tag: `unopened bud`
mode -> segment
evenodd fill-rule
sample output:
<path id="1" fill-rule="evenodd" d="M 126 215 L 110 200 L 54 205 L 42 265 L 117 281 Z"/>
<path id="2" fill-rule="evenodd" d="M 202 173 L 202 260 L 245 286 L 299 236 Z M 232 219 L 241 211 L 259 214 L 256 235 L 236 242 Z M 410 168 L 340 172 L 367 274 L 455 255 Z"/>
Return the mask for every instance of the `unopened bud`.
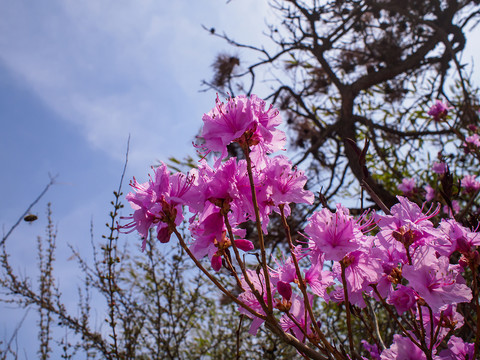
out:
<path id="1" fill-rule="evenodd" d="M 292 293 L 292 289 L 290 284 L 282 281 L 279 281 L 277 284 L 277 289 L 279 293 L 284 299 L 289 300 L 291 299 Z"/>

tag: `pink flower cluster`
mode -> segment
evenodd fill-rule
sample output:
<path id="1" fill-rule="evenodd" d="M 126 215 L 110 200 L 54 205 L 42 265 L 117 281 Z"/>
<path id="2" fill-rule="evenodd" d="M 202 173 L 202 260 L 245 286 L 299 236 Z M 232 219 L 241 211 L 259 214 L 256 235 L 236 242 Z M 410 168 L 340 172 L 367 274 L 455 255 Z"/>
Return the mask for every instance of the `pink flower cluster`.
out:
<path id="1" fill-rule="evenodd" d="M 208 152 L 219 152 L 220 156 L 215 164 L 216 165 L 227 156 L 227 146 L 232 142 L 237 142 L 241 145 L 252 149 L 254 153 L 253 157 L 261 158 L 264 153 L 271 153 L 283 149 L 286 140 L 285 133 L 276 128 L 280 125 L 282 121 L 278 110 L 271 106 L 265 110 L 266 102 L 255 95 L 248 97 L 241 95 L 234 98 L 229 98 L 226 104 L 221 102 L 217 95 L 216 106 L 209 112 L 203 115 L 203 120 L 204 124 L 202 134 L 204 141 L 203 148 Z"/>
<path id="2" fill-rule="evenodd" d="M 279 112 L 271 106 L 266 110 L 264 101 L 253 95 L 249 97 L 241 96 L 228 99 L 226 105 L 217 98 L 215 108 L 203 116 L 204 125 L 202 134 L 204 141 L 202 147 L 208 152 L 219 152 L 220 156 L 212 168 L 204 159 L 188 176 L 178 173 L 172 175 L 164 164 L 154 169 L 155 175 L 146 184 L 140 184 L 134 179 L 131 185 L 135 192 L 127 194 L 127 199 L 134 210 L 129 222 L 124 228 L 138 231 L 144 239 L 148 236 L 149 229 L 155 227 L 158 239 L 162 242 L 168 242 L 175 226 L 179 225 L 183 219 L 182 206 L 187 207 L 191 215 L 189 222 L 192 238 L 190 249 L 197 258 L 208 256 L 214 269 L 218 271 L 222 265 L 222 259 L 229 256 L 229 249 L 233 241 L 238 248 L 245 251 L 253 250 L 252 242 L 242 238 L 246 232 L 238 226 L 246 221 L 254 219 L 255 211 L 253 206 L 251 186 L 247 171 L 247 161 L 231 158 L 222 162 L 227 154 L 226 146 L 232 142 L 238 142 L 255 161 L 253 169 L 253 180 L 262 221 L 262 229 L 266 233 L 272 211 L 280 212 L 279 206 L 284 205 L 286 215 L 290 214 L 289 202 L 313 204 L 314 194 L 304 189 L 307 179 L 303 172 L 294 168 L 287 157 L 280 155 L 270 158 L 267 154 L 284 148 L 285 134 L 276 128 L 281 122 Z M 231 238 L 225 222 L 225 215 L 229 224 L 236 239 Z"/>
<path id="3" fill-rule="evenodd" d="M 364 309 L 366 298 L 381 300 L 394 306 L 399 316 L 407 313 L 418 321 L 424 329 L 434 329 L 434 333 L 426 335 L 413 329 L 406 335 L 397 335 L 391 347 L 381 353 L 381 359 L 394 359 L 411 354 L 417 354 L 419 359 L 425 358 L 425 354 L 417 345 L 426 338 L 427 343 L 432 339 L 434 351 L 451 332 L 463 326 L 463 318 L 456 310 L 458 304 L 472 301 L 472 293 L 462 274 L 466 268 L 480 265 L 480 257 L 476 247 L 480 244 L 480 235 L 462 226 L 452 219 L 442 220 L 437 227 L 429 219 L 438 214 L 438 208 L 426 214 L 414 203 L 403 197 L 398 197 L 399 203 L 391 209 L 391 215 L 367 214 L 357 220 L 346 209 L 338 204 L 335 212 L 325 209 L 315 212 L 309 219 L 305 232 L 308 237 L 308 247 L 297 248 L 295 253 L 278 263 L 269 272 L 278 309 L 284 309 L 286 303 L 291 308 L 281 317 L 280 324 L 285 331 L 292 331 L 299 340 L 303 341 L 314 336 L 310 318 L 306 315 L 304 299 L 292 289 L 299 281 L 293 262 L 293 256 L 307 260 L 308 266 L 303 267 L 303 279 L 309 291 L 308 301 L 312 304 L 314 296 L 324 301 L 344 302 L 346 286 L 349 303 Z M 247 287 L 240 299 L 249 301 L 250 306 L 260 309 L 260 304 Z M 255 334 L 262 321 L 245 311 L 240 311 L 253 319 L 251 333 Z M 459 264 L 451 264 L 450 259 L 455 252 L 461 255 Z M 325 261 L 333 261 L 333 270 L 325 270 Z M 367 234 L 376 223 L 377 227 L 375 236 Z M 449 341 L 458 344 L 462 339 L 451 337 Z M 441 350 L 440 355 L 445 356 L 451 350 Z M 471 351 L 473 345 L 461 343 Z M 345 283 L 342 279 L 342 267 L 344 268 Z M 260 288 L 261 292 L 266 293 L 265 288 Z M 265 283 L 259 280 L 258 285 Z"/>
<path id="4" fill-rule="evenodd" d="M 480 236 L 451 219 L 435 224 L 430 220 L 439 213 L 439 207 L 427 211 L 404 197 L 399 196 L 389 215 L 366 213 L 355 219 L 344 206 L 338 205 L 334 211 L 327 208 L 312 213 L 304 230 L 305 242 L 292 248 L 290 255 L 277 259 L 273 267 L 261 266 L 256 270 L 243 269 L 237 281 L 242 290 L 238 298 L 242 305 L 238 310 L 252 319 L 250 333 L 255 334 L 267 317 L 270 303 L 278 312 L 280 328 L 303 342 L 317 338 L 317 323 L 308 311 L 315 301 L 346 302 L 364 309 L 366 299 L 372 299 L 394 307 L 399 318 L 407 314 L 417 325 L 394 337 L 393 343 L 383 351 L 365 341 L 363 346 L 375 359 L 425 359 L 427 350 L 439 359 L 462 358 L 458 354 L 473 357 L 473 345 L 451 335 L 463 325 L 463 317 L 457 310 L 458 304 L 472 301 L 472 292 L 463 276 L 465 270 L 480 266 L 480 257 L 476 247 L 480 245 Z M 286 135 L 277 128 L 282 123 L 278 111 L 271 106 L 266 110 L 264 101 L 253 95 L 231 98 L 224 104 L 217 97 L 216 106 L 204 118 L 202 150 L 219 154 L 212 168 L 205 159 L 187 176 L 179 173 L 171 174 L 164 164 L 154 170 L 154 176 L 146 183 L 140 184 L 134 179 L 131 185 L 135 191 L 126 196 L 134 211 L 124 229 L 137 230 L 144 239 L 153 227 L 160 242 L 168 242 L 172 234 L 180 236 L 175 228 L 184 220 L 183 212 L 190 214 L 189 225 L 192 239 L 188 247 L 196 260 L 208 256 L 212 268 L 217 271 L 224 267 L 235 273 L 230 247 L 248 252 L 254 250 L 254 244 L 245 238 L 245 231 L 241 225 L 247 221 L 259 221 L 262 231 L 266 234 L 272 212 L 290 215 L 290 203 L 313 204 L 314 194 L 305 189 L 307 178 L 303 172 L 294 168 L 288 158 L 282 155 L 268 157 L 270 153 L 283 149 Z M 227 156 L 227 145 L 236 141 L 244 151 L 245 159 L 230 158 L 222 162 Z M 439 101 L 429 113 L 436 119 L 445 116 L 449 108 Z M 405 179 L 398 188 L 408 195 L 416 190 L 414 179 Z M 465 191 L 479 190 L 480 184 L 473 178 L 465 177 L 462 182 Z M 445 163 L 438 163 L 433 170 L 440 176 L 447 171 Z M 451 261 L 454 256 L 461 258 L 457 263 Z M 449 347 L 440 351 L 442 342 Z"/>
<path id="5" fill-rule="evenodd" d="M 184 197 L 189 190 L 192 184 L 192 177 L 178 173 L 171 176 L 166 166 L 163 163 L 154 170 L 154 177 L 144 184 L 139 184 L 134 177 L 130 184 L 136 193 L 129 193 L 126 197 L 134 211 L 133 215 L 129 217 L 132 221 L 123 227 L 127 229 L 132 229 L 128 232 L 137 231 L 143 237 L 142 250 L 145 249 L 146 240 L 150 228 L 157 227 L 157 239 L 163 243 L 169 242 L 172 231 L 172 226 L 176 225 L 179 226 L 183 219 L 183 214 L 181 206 L 184 204 Z"/>

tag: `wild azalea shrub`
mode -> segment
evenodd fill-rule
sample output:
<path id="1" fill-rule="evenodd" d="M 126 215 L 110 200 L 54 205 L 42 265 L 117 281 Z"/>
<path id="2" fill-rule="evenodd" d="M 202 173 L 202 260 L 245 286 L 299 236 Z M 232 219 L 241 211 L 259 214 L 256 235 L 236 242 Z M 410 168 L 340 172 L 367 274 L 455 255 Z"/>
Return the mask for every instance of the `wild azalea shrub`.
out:
<path id="1" fill-rule="evenodd" d="M 137 231 L 146 239 L 150 229 L 155 228 L 158 240 L 164 244 L 174 235 L 194 262 L 222 292 L 238 305 L 239 312 L 252 319 L 250 332 L 253 336 L 263 323 L 305 357 L 316 359 L 475 359 L 478 355 L 479 327 L 476 323 L 476 345 L 457 336 L 465 321 L 458 310 L 459 304 L 472 304 L 479 320 L 477 273 L 480 259 L 477 247 L 480 243 L 480 236 L 474 231 L 463 226 L 452 217 L 437 221 L 441 206 L 420 207 L 406 197 L 399 196 L 397 204 L 381 213 L 366 212 L 357 218 L 349 214 L 349 210 L 338 203 L 334 211 L 324 208 L 311 214 L 303 233 L 304 240 L 293 244 L 287 219 L 291 212 L 290 203 L 314 204 L 314 193 L 304 189 L 307 179 L 303 172 L 294 167 L 285 155 L 268 156 L 285 147 L 285 134 L 278 129 L 281 119 L 278 111 L 254 95 L 230 98 L 224 103 L 217 98 L 215 107 L 203 117 L 202 143 L 195 146 L 202 152 L 219 154 L 212 166 L 204 159 L 187 175 L 180 173 L 171 174 L 164 163 L 155 169 L 148 182 L 141 184 L 134 179 L 131 184 L 134 190 L 126 196 L 134 211 L 124 231 Z M 352 331 L 352 308 L 366 308 L 366 299 L 377 301 L 385 308 L 398 330 L 390 343 L 385 343 L 380 332 L 362 341 L 364 357 L 359 355 Z M 332 342 L 316 315 L 313 303 L 320 301 L 344 304 L 348 344 L 348 350 Z M 274 260 L 275 266 L 268 266 L 264 239 L 272 212 L 280 213 L 290 253 Z M 207 256 L 214 271 L 224 268 L 232 275 L 242 293 L 234 295 L 199 261 Z M 245 238 L 246 231 L 241 225 L 248 221 L 256 222 L 259 250 L 255 249 L 252 241 Z M 435 121 L 444 120 L 450 108 L 438 101 L 429 112 Z M 228 158 L 227 145 L 237 142 L 244 154 L 244 159 Z M 188 213 L 191 239 L 186 241 L 177 229 Z M 473 177 L 461 180 L 465 191 L 477 191 L 480 186 Z M 399 189 L 407 195 L 415 188 L 414 180 L 405 178 Z M 446 171 L 444 165 L 436 163 L 434 171 L 438 173 Z M 256 255 L 250 263 L 246 261 L 245 253 Z M 465 141 L 476 146 L 473 138 Z"/>

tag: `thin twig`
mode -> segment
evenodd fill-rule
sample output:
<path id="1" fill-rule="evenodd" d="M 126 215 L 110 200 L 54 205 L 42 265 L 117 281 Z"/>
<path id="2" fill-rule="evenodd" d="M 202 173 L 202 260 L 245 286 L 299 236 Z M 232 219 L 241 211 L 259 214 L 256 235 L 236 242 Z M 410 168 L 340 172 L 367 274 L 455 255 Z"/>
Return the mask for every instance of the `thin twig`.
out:
<path id="1" fill-rule="evenodd" d="M 380 331 L 377 317 L 370 302 L 371 301 L 368 301 L 366 302 L 372 317 L 374 325 L 374 329 L 378 340 L 381 346 L 382 350 L 385 350 L 386 348 L 382 337 Z"/>
<path id="2" fill-rule="evenodd" d="M 294 250 L 295 250 L 292 240 L 290 232 L 290 228 L 286 220 L 284 209 L 284 205 L 282 204 L 279 206 L 281 214 L 282 224 L 284 227 L 287 239 L 290 247 L 292 258 L 295 268 L 299 284 L 298 285 L 302 293 L 304 300 L 305 308 L 309 315 L 311 319 L 312 324 L 315 331 L 330 354 L 331 353 L 337 359 L 343 359 L 342 355 L 333 347 L 327 339 L 324 334 L 320 329 L 314 315 L 308 296 L 306 289 L 305 283 L 302 276 Z"/>
<path id="3" fill-rule="evenodd" d="M 205 268 L 196 258 L 187 246 L 182 236 L 175 227 L 171 230 L 176 236 L 180 243 L 181 247 L 185 250 L 189 257 L 193 260 L 195 264 L 209 279 L 214 285 L 234 302 L 238 305 L 244 308 L 253 315 L 266 321 L 266 316 L 259 313 L 238 299 L 229 291 L 212 275 Z"/>
<path id="4" fill-rule="evenodd" d="M 239 324 L 236 333 L 236 345 L 237 349 L 236 354 L 236 359 L 239 360 L 240 360 L 240 335 L 242 323 L 244 315 L 242 314 L 240 315 Z"/>
<path id="5" fill-rule="evenodd" d="M 12 345 L 13 340 L 17 338 L 17 335 L 20 329 L 30 310 L 28 307 L 25 313 L 20 321 L 16 327 L 11 337 L 6 346 L 5 351 L 10 351 L 11 343 Z"/>
<path id="6" fill-rule="evenodd" d="M 19 218 L 17 221 L 10 229 L 0 242 L 0 246 L 2 246 L 13 231 L 20 223 L 24 218 L 25 216 L 29 214 L 31 210 L 40 200 L 46 193 L 51 186 L 55 183 L 56 176 L 52 177 L 50 177 L 50 181 L 45 187 L 41 193 L 38 196 L 29 206 L 26 210 Z"/>
<path id="7" fill-rule="evenodd" d="M 247 166 L 247 170 L 250 183 L 251 190 L 252 196 L 252 201 L 254 208 L 256 222 L 256 226 L 258 235 L 261 253 L 261 265 L 264 271 L 265 280 L 266 284 L 267 300 L 268 313 L 271 313 L 273 309 L 273 300 L 270 283 L 270 278 L 267 266 L 266 253 L 265 247 L 262 227 L 257 199 L 255 186 L 253 178 L 252 164 L 249 152 L 250 152 L 249 148 L 247 145 L 243 150 L 246 158 Z"/>
<path id="8" fill-rule="evenodd" d="M 367 183 L 364 179 L 361 182 L 361 186 L 367 191 L 377 205 L 383 210 L 386 215 L 391 215 L 391 213 L 389 209 L 387 207 L 382 201 L 379 197 Z"/>

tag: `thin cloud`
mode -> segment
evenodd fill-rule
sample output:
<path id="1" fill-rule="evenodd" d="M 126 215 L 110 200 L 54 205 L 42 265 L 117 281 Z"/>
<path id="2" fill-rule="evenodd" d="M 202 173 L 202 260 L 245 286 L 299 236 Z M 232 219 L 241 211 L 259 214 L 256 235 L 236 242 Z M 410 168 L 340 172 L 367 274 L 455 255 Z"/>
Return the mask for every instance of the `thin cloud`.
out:
<path id="1" fill-rule="evenodd" d="M 93 2 L 59 1 L 38 5 L 11 2 L 0 5 L 3 15 L 0 31 L 4 35 L 0 40 L 0 58 L 11 70 L 20 75 L 28 86 L 52 109 L 64 120 L 74 123 L 93 146 L 120 160 L 123 156 L 124 141 L 129 134 L 141 140 L 133 151 L 136 157 L 156 157 L 176 151 L 184 152 L 189 140 L 172 142 L 178 136 L 191 139 L 200 124 L 201 113 L 198 109 L 206 98 L 198 95 L 200 80 L 209 76 L 209 65 L 220 46 L 226 46 L 209 37 L 200 27 L 202 17 L 220 26 L 233 23 L 227 14 L 235 8 L 229 6 L 210 4 L 193 8 L 187 2 L 143 1 L 117 3 L 105 0 Z M 244 12 L 236 11 L 238 26 L 246 28 L 252 21 L 251 7 L 259 4 L 252 1 L 235 5 Z M 240 20 L 248 15 L 248 21 Z M 260 29 L 264 23 L 256 23 Z"/>

